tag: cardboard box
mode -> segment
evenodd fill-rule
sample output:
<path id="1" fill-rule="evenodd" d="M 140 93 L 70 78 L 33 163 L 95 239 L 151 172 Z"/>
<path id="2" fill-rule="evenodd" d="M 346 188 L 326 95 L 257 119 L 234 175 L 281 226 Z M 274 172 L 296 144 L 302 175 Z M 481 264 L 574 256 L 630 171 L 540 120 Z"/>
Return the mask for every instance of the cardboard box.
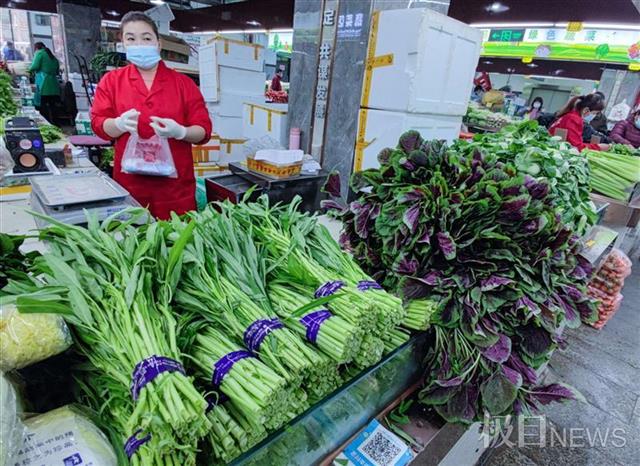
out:
<path id="1" fill-rule="evenodd" d="M 243 136 L 248 139 L 257 138 L 267 135 L 278 141 L 284 148 L 288 148 L 288 104 L 258 104 L 249 102 L 245 102 L 243 106 Z"/>
<path id="2" fill-rule="evenodd" d="M 374 13 L 370 35 L 367 62 L 363 83 L 361 107 L 365 108 L 420 113 L 430 113 L 448 115 L 465 115 L 482 44 L 482 32 L 454 19 L 427 9 L 403 9 L 399 10 L 387 10 Z"/>
<path id="3" fill-rule="evenodd" d="M 400 135 L 411 128 L 419 131 L 424 139 L 444 139 L 450 142 L 457 138 L 462 124 L 462 116 L 420 114 L 361 109 L 359 115 L 358 128 L 355 151 L 354 164 L 354 172 L 379 167 L 377 156 L 382 149 L 389 147 L 396 147 Z"/>

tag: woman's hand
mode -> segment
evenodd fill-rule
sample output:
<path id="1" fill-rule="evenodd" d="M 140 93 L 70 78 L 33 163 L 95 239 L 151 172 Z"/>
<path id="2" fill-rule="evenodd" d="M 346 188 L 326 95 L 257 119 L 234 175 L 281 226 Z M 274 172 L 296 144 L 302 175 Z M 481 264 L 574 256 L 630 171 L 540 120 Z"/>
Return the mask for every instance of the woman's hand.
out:
<path id="1" fill-rule="evenodd" d="M 139 119 L 140 112 L 135 109 L 130 109 L 120 115 L 120 116 L 116 118 L 114 122 L 116 126 L 122 133 L 126 132 L 133 133 L 137 133 L 138 117 Z"/>
<path id="2" fill-rule="evenodd" d="M 600 150 L 603 151 L 607 151 L 609 150 L 611 145 L 609 144 L 604 144 L 600 143 L 602 144 L 598 144 Z"/>
<path id="3" fill-rule="evenodd" d="M 152 121 L 149 125 L 154 129 L 156 136 L 167 138 L 173 138 L 179 140 L 183 140 L 187 135 L 187 128 L 181 125 L 174 120 L 169 118 L 162 118 L 154 116 L 149 117 Z"/>
<path id="4" fill-rule="evenodd" d="M 186 127 L 181 125 L 174 120 L 169 118 L 163 118 L 152 116 L 150 126 L 154 129 L 156 136 L 167 138 L 173 138 L 177 140 L 182 140 L 193 144 L 200 143 L 203 139 L 205 135 L 205 131 L 203 127 L 196 125 Z"/>

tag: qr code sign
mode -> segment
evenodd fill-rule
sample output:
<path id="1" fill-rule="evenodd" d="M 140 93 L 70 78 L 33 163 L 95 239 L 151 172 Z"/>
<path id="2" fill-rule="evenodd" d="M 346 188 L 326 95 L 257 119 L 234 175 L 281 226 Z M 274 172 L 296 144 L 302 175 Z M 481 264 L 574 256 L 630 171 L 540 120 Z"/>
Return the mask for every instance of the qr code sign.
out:
<path id="1" fill-rule="evenodd" d="M 393 465 L 397 461 L 397 457 L 402 453 L 402 449 L 382 431 L 373 431 L 371 436 L 360 446 L 359 450 L 377 464 L 381 466 Z"/>

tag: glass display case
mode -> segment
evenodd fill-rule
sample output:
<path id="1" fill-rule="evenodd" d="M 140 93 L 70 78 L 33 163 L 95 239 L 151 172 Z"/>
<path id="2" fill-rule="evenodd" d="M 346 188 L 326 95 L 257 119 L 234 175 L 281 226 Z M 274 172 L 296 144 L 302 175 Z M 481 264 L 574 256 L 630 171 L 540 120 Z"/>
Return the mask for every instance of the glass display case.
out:
<path id="1" fill-rule="evenodd" d="M 324 399 L 299 416 L 286 426 L 275 432 L 262 442 L 235 460 L 232 465 L 268 465 L 272 466 L 297 465 L 311 465 L 320 462 L 366 425 L 369 421 L 420 378 L 422 363 L 431 337 L 429 333 L 421 333 L 388 355 L 376 365 L 362 372 Z"/>

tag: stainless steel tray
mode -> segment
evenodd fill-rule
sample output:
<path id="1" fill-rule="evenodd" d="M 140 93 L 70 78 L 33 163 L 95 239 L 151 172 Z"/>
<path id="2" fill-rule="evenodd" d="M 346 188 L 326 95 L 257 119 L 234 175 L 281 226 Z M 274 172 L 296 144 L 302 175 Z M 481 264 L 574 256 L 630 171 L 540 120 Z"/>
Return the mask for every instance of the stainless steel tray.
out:
<path id="1" fill-rule="evenodd" d="M 98 173 L 80 174 L 31 178 L 32 189 L 43 205 L 50 207 L 60 207 L 71 205 L 97 202 L 109 200 L 119 200 L 125 198 L 130 194 L 112 179 Z"/>

